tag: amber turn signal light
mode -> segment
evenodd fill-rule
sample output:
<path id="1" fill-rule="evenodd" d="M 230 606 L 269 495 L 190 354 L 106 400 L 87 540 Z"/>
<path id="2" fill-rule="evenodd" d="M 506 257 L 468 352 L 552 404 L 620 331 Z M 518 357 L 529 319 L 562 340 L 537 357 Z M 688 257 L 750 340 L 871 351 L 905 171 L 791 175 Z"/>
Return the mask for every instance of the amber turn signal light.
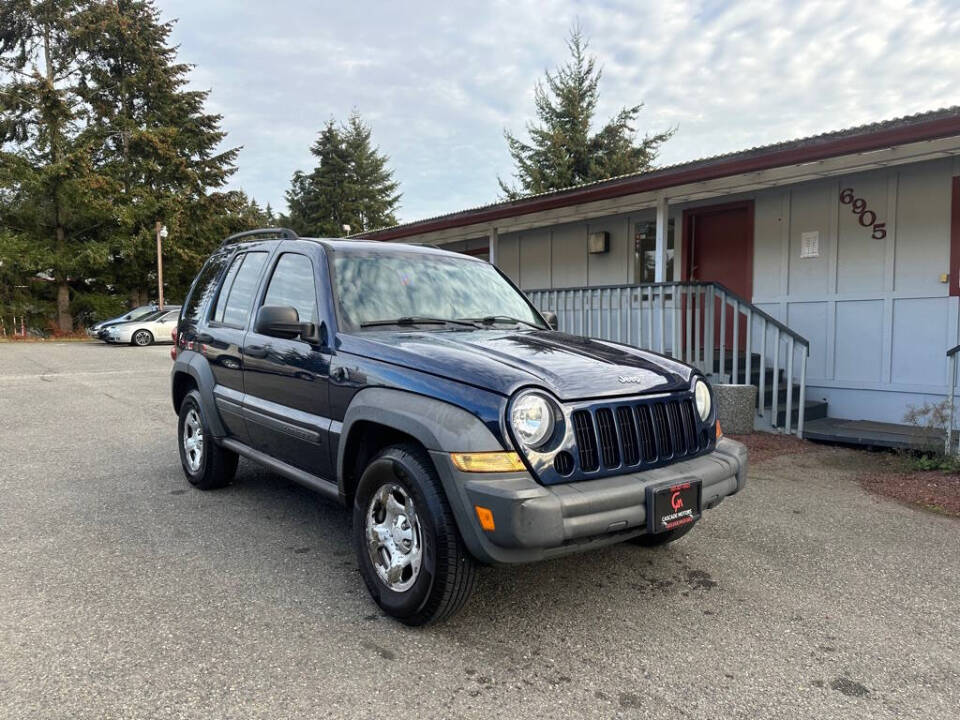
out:
<path id="1" fill-rule="evenodd" d="M 524 470 L 523 462 L 516 452 L 480 452 L 478 453 L 451 453 L 451 459 L 456 468 L 465 472 L 512 472 Z"/>
<path id="2" fill-rule="evenodd" d="M 715 425 L 715 438 L 718 440 L 723 437 L 723 433 L 720 422 L 718 420 Z"/>
<path id="3" fill-rule="evenodd" d="M 478 505 L 474 508 L 481 527 L 485 531 L 495 531 L 495 524 L 492 512 L 490 509 Z"/>

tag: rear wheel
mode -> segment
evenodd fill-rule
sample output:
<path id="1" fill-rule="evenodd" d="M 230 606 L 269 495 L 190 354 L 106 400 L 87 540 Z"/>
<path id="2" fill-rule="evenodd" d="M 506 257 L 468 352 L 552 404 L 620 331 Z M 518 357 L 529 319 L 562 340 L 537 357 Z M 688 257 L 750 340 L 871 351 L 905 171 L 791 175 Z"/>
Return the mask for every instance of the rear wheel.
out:
<path id="1" fill-rule="evenodd" d="M 661 533 L 651 534 L 649 533 L 635 537 L 628 541 L 634 544 L 645 547 L 655 547 L 665 545 L 673 542 L 684 536 L 694 528 L 695 522 L 691 522 L 681 527 L 666 531 Z"/>
<path id="2" fill-rule="evenodd" d="M 355 494 L 353 512 L 353 531 L 355 547 L 362 576 L 373 598 L 386 613 L 409 625 L 421 625 L 445 619 L 459 610 L 467 601 L 475 585 L 477 565 L 464 546 L 435 469 L 426 452 L 414 445 L 399 445 L 385 449 L 370 462 L 364 471 Z"/>
<path id="3" fill-rule="evenodd" d="M 146 330 L 139 330 L 134 333 L 131 342 L 135 345 L 141 347 L 148 346 L 153 343 L 154 339 L 151 333 Z"/>
<path id="4" fill-rule="evenodd" d="M 195 389 L 186 394 L 181 404 L 178 423 L 179 451 L 183 471 L 190 483 L 202 491 L 223 487 L 230 483 L 235 474 L 239 457 L 233 452 L 221 447 L 214 442 L 201 407 L 199 395 Z"/>

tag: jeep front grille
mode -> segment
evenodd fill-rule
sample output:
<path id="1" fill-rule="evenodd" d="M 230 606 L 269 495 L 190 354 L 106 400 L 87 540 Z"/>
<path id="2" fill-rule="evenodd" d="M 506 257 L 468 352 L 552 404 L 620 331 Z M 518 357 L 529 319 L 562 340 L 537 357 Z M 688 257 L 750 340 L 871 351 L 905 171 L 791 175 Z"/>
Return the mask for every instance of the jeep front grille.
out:
<path id="1" fill-rule="evenodd" d="M 602 468 L 633 467 L 660 464 L 696 454 L 710 446 L 710 433 L 708 428 L 700 429 L 693 399 L 689 397 L 677 397 L 576 410 L 571 416 L 581 472 L 594 472 Z"/>
<path id="2" fill-rule="evenodd" d="M 599 466 L 596 438 L 593 427 L 592 415 L 587 411 L 576 411 L 573 415 L 573 423 L 581 469 L 588 471 L 596 470 Z"/>

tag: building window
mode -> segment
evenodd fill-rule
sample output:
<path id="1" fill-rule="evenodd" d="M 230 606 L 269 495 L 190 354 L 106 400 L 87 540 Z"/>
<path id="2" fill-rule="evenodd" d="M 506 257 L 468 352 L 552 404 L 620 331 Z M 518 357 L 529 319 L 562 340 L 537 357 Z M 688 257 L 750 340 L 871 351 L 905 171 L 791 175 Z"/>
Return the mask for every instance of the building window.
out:
<path id="1" fill-rule="evenodd" d="M 635 223 L 635 277 L 637 283 L 655 283 L 656 233 L 656 221 L 645 221 Z M 666 243 L 667 249 L 667 262 L 664 276 L 666 281 L 672 281 L 674 277 L 674 219 L 670 218 L 668 222 Z"/>

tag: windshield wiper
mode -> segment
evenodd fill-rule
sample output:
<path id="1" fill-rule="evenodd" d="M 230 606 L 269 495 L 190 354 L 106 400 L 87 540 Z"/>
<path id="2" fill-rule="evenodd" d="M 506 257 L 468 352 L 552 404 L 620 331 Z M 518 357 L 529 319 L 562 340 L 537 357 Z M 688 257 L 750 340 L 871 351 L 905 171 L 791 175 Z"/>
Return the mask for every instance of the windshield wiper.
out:
<path id="1" fill-rule="evenodd" d="M 516 323 L 526 325 L 539 330 L 545 329 L 532 322 L 506 315 L 491 315 L 480 318 L 463 318 L 463 320 L 475 323 L 480 323 L 484 325 L 491 325 L 499 321 Z"/>
<path id="2" fill-rule="evenodd" d="M 360 328 L 379 326 L 399 325 L 404 326 L 423 324 L 453 324 L 471 327 L 475 327 L 474 323 L 470 321 L 445 318 L 440 318 L 425 316 L 407 316 L 393 319 L 370 321 L 361 323 Z"/>

